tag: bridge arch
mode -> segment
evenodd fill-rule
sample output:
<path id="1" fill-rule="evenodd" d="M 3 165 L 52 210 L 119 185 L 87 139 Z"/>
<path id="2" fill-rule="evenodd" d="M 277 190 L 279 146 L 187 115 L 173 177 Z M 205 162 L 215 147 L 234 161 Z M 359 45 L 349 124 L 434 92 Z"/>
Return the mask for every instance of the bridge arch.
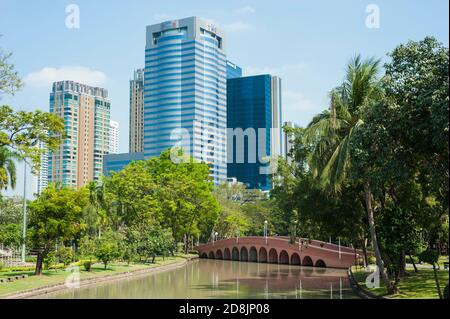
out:
<path id="1" fill-rule="evenodd" d="M 207 259 L 208 257 L 208 256 L 205 252 L 201 254 L 200 258 L 202 258 Z"/>
<path id="2" fill-rule="evenodd" d="M 279 257 L 279 263 L 282 264 L 289 264 L 289 257 L 288 253 L 284 250 L 282 250 Z"/>
<path id="3" fill-rule="evenodd" d="M 314 265 L 312 260 L 311 257 L 307 256 L 306 255 L 303 259 L 302 266 L 306 266 L 313 267 Z"/>
<path id="4" fill-rule="evenodd" d="M 253 245 L 250 249 L 249 254 L 249 261 L 252 262 L 258 262 L 258 254 L 256 249 Z"/>
<path id="5" fill-rule="evenodd" d="M 269 254 L 269 258 L 268 262 L 271 263 L 278 263 L 278 255 L 277 251 L 273 248 L 271 250 L 270 248 Z"/>
<path id="6" fill-rule="evenodd" d="M 293 265 L 299 265 L 300 267 L 301 263 L 300 257 L 297 253 L 293 253 L 291 256 L 291 260 L 290 264 Z"/>
<path id="7" fill-rule="evenodd" d="M 211 259 L 215 259 L 215 255 L 213 251 L 212 251 L 210 252 L 209 253 L 208 258 Z"/>
<path id="8" fill-rule="evenodd" d="M 229 248 L 225 248 L 224 251 L 224 260 L 231 260 L 231 255 L 230 250 Z"/>
<path id="9" fill-rule="evenodd" d="M 259 251 L 258 261 L 261 263 L 267 263 L 268 261 L 267 250 L 263 247 L 261 247 Z"/>
<path id="10" fill-rule="evenodd" d="M 220 249 L 216 251 L 216 259 L 222 260 L 223 259 L 223 255 L 221 250 Z"/>
<path id="11" fill-rule="evenodd" d="M 239 256 L 240 258 L 239 254 L 240 256 L 239 249 L 237 247 L 233 247 L 232 252 L 232 260 L 234 261 L 238 261 L 240 260 Z"/>
<path id="12" fill-rule="evenodd" d="M 245 247 L 241 247 L 240 258 L 241 261 L 248 261 L 248 251 L 246 247 L 244 246 Z"/>
<path id="13" fill-rule="evenodd" d="M 322 268 L 326 268 L 326 266 L 325 262 L 321 259 L 320 259 L 316 261 L 315 266 L 316 267 Z"/>

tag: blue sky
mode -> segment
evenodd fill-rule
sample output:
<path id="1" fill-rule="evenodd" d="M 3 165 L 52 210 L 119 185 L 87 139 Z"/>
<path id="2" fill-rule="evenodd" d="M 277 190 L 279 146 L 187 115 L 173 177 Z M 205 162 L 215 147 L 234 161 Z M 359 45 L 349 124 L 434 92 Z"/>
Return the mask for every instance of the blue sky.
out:
<path id="1" fill-rule="evenodd" d="M 48 99 L 52 80 L 72 79 L 104 87 L 109 90 L 112 108 L 112 119 L 120 122 L 120 152 L 128 152 L 129 83 L 133 70 L 144 66 L 145 26 L 166 20 L 194 16 L 205 17 L 225 29 L 228 58 L 242 67 L 246 74 L 270 73 L 283 77 L 284 118 L 305 126 L 313 115 L 327 107 L 327 93 L 343 79 L 345 63 L 357 53 L 386 59 L 386 54 L 398 44 L 432 35 L 448 46 L 449 5 L 447 0 L 369 0 L 308 0 L 238 0 L 216 1 L 194 0 L 127 0 L 74 0 L 70 1 L 54 0 L 26 1 L 0 0 L 0 47 L 13 54 L 12 60 L 25 83 L 24 89 L 14 97 L 3 97 L 0 103 L 12 105 L 16 109 L 48 109 Z M 80 12 L 80 29 L 68 29 L 65 24 L 67 14 L 64 9 L 71 3 L 78 5 Z M 365 25 L 368 14 L 365 9 L 371 4 L 377 5 L 380 11 L 380 28 L 369 28 Z M 17 185 L 23 183 L 21 173 Z"/>

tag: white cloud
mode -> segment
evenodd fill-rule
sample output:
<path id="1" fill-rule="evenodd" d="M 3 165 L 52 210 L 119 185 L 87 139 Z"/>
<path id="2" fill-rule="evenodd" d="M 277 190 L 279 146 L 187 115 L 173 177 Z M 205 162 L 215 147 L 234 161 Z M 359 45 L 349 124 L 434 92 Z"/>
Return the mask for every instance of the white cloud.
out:
<path id="1" fill-rule="evenodd" d="M 255 29 L 253 25 L 243 22 L 235 22 L 224 26 L 224 28 L 227 32 L 234 33 L 244 32 L 251 31 Z"/>
<path id="2" fill-rule="evenodd" d="M 36 87 L 50 87 L 54 81 L 70 80 L 93 86 L 101 86 L 105 84 L 107 80 L 106 76 L 103 72 L 80 66 L 65 66 L 60 68 L 49 67 L 45 67 L 36 72 L 30 73 L 24 78 L 24 81 L 27 86 Z"/>
<path id="3" fill-rule="evenodd" d="M 236 10 L 235 12 L 236 14 L 241 15 L 251 14 L 255 13 L 255 9 L 252 6 L 248 5 L 243 7 L 242 7 Z"/>

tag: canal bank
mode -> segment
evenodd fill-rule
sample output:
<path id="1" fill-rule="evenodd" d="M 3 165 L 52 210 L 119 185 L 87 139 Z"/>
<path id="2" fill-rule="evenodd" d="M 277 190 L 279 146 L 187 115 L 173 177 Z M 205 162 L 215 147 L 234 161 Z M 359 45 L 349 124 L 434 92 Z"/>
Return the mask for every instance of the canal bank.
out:
<path id="1" fill-rule="evenodd" d="M 153 267 L 150 265 L 149 267 L 136 269 L 127 271 L 117 271 L 119 272 L 101 276 L 95 276 L 91 278 L 80 278 L 78 288 L 75 289 L 81 289 L 94 286 L 99 284 L 118 281 L 130 278 L 136 278 L 147 275 L 176 269 L 184 266 L 188 263 L 198 258 L 196 255 L 177 257 L 174 262 L 170 262 L 167 264 L 157 265 Z M 16 299 L 37 298 L 42 297 L 48 294 L 72 290 L 75 288 L 69 288 L 64 281 L 53 284 L 40 286 L 32 289 L 28 289 L 21 291 L 8 294 L 4 294 L 0 296 L 0 299 Z M 71 274 L 68 272 L 65 277 Z"/>

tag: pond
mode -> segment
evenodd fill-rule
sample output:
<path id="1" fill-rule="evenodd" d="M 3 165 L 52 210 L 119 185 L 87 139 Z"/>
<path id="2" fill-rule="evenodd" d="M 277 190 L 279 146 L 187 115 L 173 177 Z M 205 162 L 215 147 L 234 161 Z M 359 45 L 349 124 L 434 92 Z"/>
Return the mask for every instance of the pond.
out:
<path id="1" fill-rule="evenodd" d="M 357 298 L 351 289 L 346 270 L 342 269 L 316 268 L 273 264 L 251 263 L 217 260 L 199 259 L 188 263 L 181 268 L 114 281 L 91 286 L 51 293 L 38 298 L 89 299 L 198 299 L 206 299 L 210 298 L 221 299 L 234 298 L 239 299 L 274 298 L 321 299 L 340 299 Z"/>

